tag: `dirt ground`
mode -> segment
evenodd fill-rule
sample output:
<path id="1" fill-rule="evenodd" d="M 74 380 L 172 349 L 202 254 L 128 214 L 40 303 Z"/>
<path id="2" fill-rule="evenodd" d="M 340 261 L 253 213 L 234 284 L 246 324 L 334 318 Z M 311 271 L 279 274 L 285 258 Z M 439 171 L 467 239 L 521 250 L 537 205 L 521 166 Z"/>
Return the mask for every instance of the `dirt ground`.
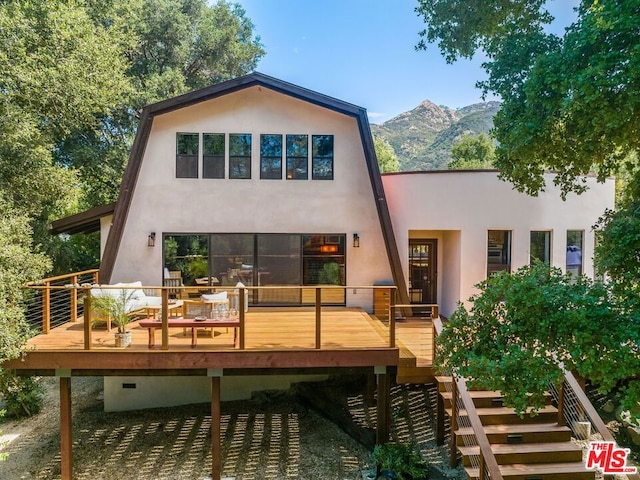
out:
<path id="1" fill-rule="evenodd" d="M 72 378 L 74 475 L 75 479 L 107 480 L 206 479 L 211 473 L 209 404 L 116 413 L 103 413 L 102 378 Z M 301 404 L 290 394 L 273 393 L 259 395 L 250 401 L 222 403 L 222 435 L 223 477 L 239 480 L 260 479 L 322 479 L 361 480 L 361 470 L 370 468 L 370 451 L 347 435 L 334 424 Z M 46 396 L 42 413 L 25 420 L 5 420 L 0 426 L 5 439 L 12 440 L 1 450 L 10 456 L 0 464 L 0 478 L 4 480 L 33 479 L 60 479 L 59 437 L 59 407 L 58 386 L 55 379 L 46 379 Z M 392 389 L 393 440 L 416 443 L 425 459 L 440 470 L 439 478 L 457 478 L 461 473 L 456 470 L 446 470 L 447 448 L 435 445 L 433 405 L 436 391 L 432 388 L 415 388 L 402 386 Z M 364 408 L 362 395 L 347 395 L 343 398 L 355 422 L 364 426 L 375 427 L 375 407 Z"/>

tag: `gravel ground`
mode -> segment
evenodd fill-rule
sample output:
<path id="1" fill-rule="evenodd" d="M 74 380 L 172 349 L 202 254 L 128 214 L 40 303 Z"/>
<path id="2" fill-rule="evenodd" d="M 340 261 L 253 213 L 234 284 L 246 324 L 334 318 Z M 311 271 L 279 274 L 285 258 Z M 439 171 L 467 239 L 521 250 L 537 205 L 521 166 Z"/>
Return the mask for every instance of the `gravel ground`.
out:
<path id="1" fill-rule="evenodd" d="M 102 378 L 72 378 L 73 405 L 74 479 L 108 480 L 205 479 L 211 473 L 209 404 L 116 413 L 102 412 Z M 260 479 L 333 479 L 352 480 L 361 479 L 361 471 L 370 467 L 370 451 L 340 430 L 336 425 L 298 403 L 293 396 L 281 393 L 259 395 L 251 401 L 222 403 L 223 476 L 239 480 Z M 44 379 L 47 387 L 43 411 L 37 416 L 23 420 L 7 420 L 0 425 L 3 435 L 12 441 L 2 450 L 10 455 L 7 461 L 0 463 L 0 478 L 4 480 L 33 479 L 60 479 L 59 437 L 59 401 L 56 379 Z M 416 442 L 424 458 L 445 470 L 448 478 L 457 478 L 459 471 L 446 471 L 447 447 L 436 447 L 434 440 L 432 404 L 435 400 L 435 390 L 430 388 L 394 387 L 392 392 L 393 440 Z M 375 408 L 364 408 L 361 395 L 351 396 L 345 394 L 343 399 L 356 422 L 369 427 L 374 427 Z"/>

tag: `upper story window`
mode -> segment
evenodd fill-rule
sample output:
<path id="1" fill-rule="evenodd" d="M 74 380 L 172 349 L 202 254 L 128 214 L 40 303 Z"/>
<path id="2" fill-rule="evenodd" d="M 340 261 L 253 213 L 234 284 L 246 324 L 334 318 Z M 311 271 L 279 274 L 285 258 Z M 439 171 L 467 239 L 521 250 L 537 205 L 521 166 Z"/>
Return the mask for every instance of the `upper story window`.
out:
<path id="1" fill-rule="evenodd" d="M 282 155 L 283 151 L 282 144 L 282 135 L 276 134 L 262 134 L 260 137 L 260 179 L 282 179 Z"/>
<path id="2" fill-rule="evenodd" d="M 308 179 L 308 135 L 304 134 L 298 135 L 286 135 L 287 167 L 287 179 Z"/>
<path id="3" fill-rule="evenodd" d="M 225 134 L 209 134 L 205 133 L 203 136 L 203 178 L 212 178 L 223 179 L 225 176 Z"/>
<path id="4" fill-rule="evenodd" d="M 229 178 L 234 179 L 251 179 L 251 134 L 229 134 Z"/>
<path id="5" fill-rule="evenodd" d="M 493 273 L 499 271 L 504 271 L 511 272 L 511 231 L 506 231 L 488 230 L 487 272 L 488 276 Z"/>
<path id="6" fill-rule="evenodd" d="M 199 137 L 199 133 L 178 133 L 177 135 L 176 166 L 176 178 L 198 178 Z"/>
<path id="7" fill-rule="evenodd" d="M 333 135 L 312 135 L 312 179 L 317 180 L 333 180 L 333 152 L 334 150 Z"/>
<path id="8" fill-rule="evenodd" d="M 537 260 L 550 266 L 551 260 L 551 231 L 530 231 L 530 264 L 533 265 L 536 260 Z"/>

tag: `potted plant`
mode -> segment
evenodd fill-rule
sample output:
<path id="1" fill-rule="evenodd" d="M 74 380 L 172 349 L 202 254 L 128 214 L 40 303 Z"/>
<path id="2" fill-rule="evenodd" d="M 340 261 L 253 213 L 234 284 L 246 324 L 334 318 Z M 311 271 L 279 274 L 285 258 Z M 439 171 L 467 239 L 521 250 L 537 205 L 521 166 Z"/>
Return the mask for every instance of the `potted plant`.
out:
<path id="1" fill-rule="evenodd" d="M 116 347 L 128 347 L 131 343 L 131 336 L 132 332 L 126 330 L 126 325 L 130 322 L 131 318 L 129 314 L 128 305 L 130 302 L 133 294 L 132 290 L 123 289 L 119 290 L 115 290 L 111 293 L 93 296 L 91 304 L 92 308 L 92 314 L 107 321 L 111 321 L 117 328 L 115 335 L 115 343 Z"/>
<path id="2" fill-rule="evenodd" d="M 410 444 L 389 443 L 376 446 L 372 454 L 372 461 L 375 462 L 377 469 L 382 477 L 397 480 L 419 480 L 426 479 L 428 471 L 427 465 L 421 458 L 415 444 Z"/>

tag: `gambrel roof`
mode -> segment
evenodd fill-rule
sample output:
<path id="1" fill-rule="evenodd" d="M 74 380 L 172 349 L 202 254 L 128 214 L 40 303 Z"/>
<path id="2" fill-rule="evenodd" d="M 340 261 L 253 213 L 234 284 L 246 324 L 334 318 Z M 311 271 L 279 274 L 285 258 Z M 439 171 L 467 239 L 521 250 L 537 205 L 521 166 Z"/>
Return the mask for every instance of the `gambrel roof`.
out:
<path id="1" fill-rule="evenodd" d="M 242 77 L 234 79 L 147 106 L 142 111 L 137 133 L 125 172 L 118 200 L 115 207 L 113 221 L 106 244 L 101 264 L 100 273 L 101 282 L 107 283 L 110 281 L 130 207 L 151 129 L 155 116 L 160 115 L 256 86 L 272 90 L 280 93 L 354 118 L 357 122 L 366 163 L 382 232 L 394 280 L 399 290 L 401 303 L 408 303 L 407 291 L 386 199 L 384 192 L 368 119 L 364 108 L 282 81 L 260 73 L 254 72 Z"/>

